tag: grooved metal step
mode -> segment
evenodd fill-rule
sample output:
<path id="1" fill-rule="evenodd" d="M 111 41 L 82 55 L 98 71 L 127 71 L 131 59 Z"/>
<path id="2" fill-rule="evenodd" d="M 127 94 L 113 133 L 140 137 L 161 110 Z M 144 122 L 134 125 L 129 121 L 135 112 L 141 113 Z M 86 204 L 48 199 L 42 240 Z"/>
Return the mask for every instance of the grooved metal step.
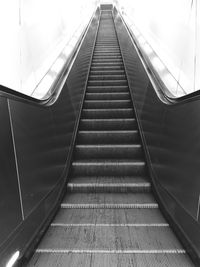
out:
<path id="1" fill-rule="evenodd" d="M 116 253 L 111 252 L 110 254 L 108 250 L 105 254 L 103 251 L 99 251 L 71 250 L 69 254 L 67 250 L 64 250 L 64 253 L 57 253 L 55 249 L 53 253 L 43 252 L 40 249 L 40 252 L 36 252 L 33 257 L 29 266 L 39 267 L 43 267 L 56 266 L 59 261 L 59 266 L 63 267 L 68 266 L 74 266 L 109 267 L 113 267 L 118 266 L 122 267 L 127 266 L 131 266 L 130 263 L 134 262 L 143 264 L 141 266 L 160 266 L 161 263 L 165 264 L 165 266 L 174 267 L 188 267 L 193 266 L 190 259 L 186 254 L 182 253 L 168 253 L 173 250 L 171 250 L 166 253 L 155 253 L 157 254 L 149 253 L 131 253 L 134 251 L 128 251 L 120 253 L 116 251 Z"/>
<path id="2" fill-rule="evenodd" d="M 136 175 L 145 175 L 146 173 L 146 168 L 145 163 L 144 161 L 122 160 L 107 160 L 103 159 L 105 160 L 81 160 L 72 162 L 72 174 L 76 176 L 78 175 L 89 176 L 95 176 L 99 174 L 103 175 L 104 176 L 118 176 L 125 175 L 123 176 Z"/>
<path id="3" fill-rule="evenodd" d="M 99 59 L 103 59 L 101 58 L 106 59 L 110 59 L 108 60 L 117 59 L 122 59 L 121 55 L 106 55 L 108 54 L 102 55 L 96 55 L 94 54 L 93 58 L 94 60 Z"/>
<path id="4" fill-rule="evenodd" d="M 127 85 L 127 81 L 126 79 L 123 79 L 119 80 L 90 80 L 88 81 L 88 85 L 90 85 L 95 86 L 95 85 L 99 86 L 99 85 L 103 86 L 106 85 L 104 86 L 113 85 L 111 86 L 115 85 L 119 86 L 123 85 Z"/>
<path id="5" fill-rule="evenodd" d="M 74 207 L 78 208 L 79 205 L 84 206 L 86 209 L 86 206 L 94 204 L 98 209 L 101 208 L 123 208 L 123 205 L 127 205 L 127 209 L 132 207 L 133 209 L 137 208 L 137 206 L 143 208 L 158 208 L 158 205 L 155 200 L 152 194 L 150 193 L 134 193 L 136 194 L 130 193 L 116 193 L 118 192 L 112 193 L 94 193 L 96 192 L 86 194 L 78 192 L 79 193 L 68 193 L 64 198 L 62 204 L 63 208 L 67 208 L 67 205 L 70 209 L 74 204 Z"/>
<path id="6" fill-rule="evenodd" d="M 126 80 L 126 76 L 123 74 L 113 75 L 115 74 L 109 74 L 111 75 L 106 74 L 102 75 L 102 74 L 97 75 L 93 75 L 91 74 L 89 78 L 89 81 L 94 81 L 92 80 L 96 81 L 107 80 L 111 80 L 112 82 L 116 80 L 118 81 L 125 80 Z"/>
<path id="7" fill-rule="evenodd" d="M 123 64 L 111 65 L 107 65 L 108 64 L 104 65 L 91 65 L 91 70 L 93 70 L 97 71 L 97 70 L 101 72 L 101 71 L 106 70 L 124 70 L 124 68 Z"/>
<path id="8" fill-rule="evenodd" d="M 137 129 L 137 127 L 136 120 L 133 118 L 119 119 L 114 118 L 110 119 L 81 119 L 80 122 L 80 130 L 128 130 Z"/>
<path id="9" fill-rule="evenodd" d="M 140 140 L 139 135 L 137 130 L 120 130 L 112 131 L 114 130 L 106 131 L 101 131 L 103 130 L 95 131 L 90 131 L 86 130 L 88 131 L 79 131 L 78 136 L 78 143 L 91 144 L 119 144 L 117 143 L 124 144 L 130 144 L 128 143 L 136 144 Z"/>
<path id="10" fill-rule="evenodd" d="M 132 107 L 131 102 L 131 100 L 85 100 L 84 103 L 84 108 L 88 109 L 92 109 L 97 108 L 97 109 L 101 108 L 105 109 L 106 108 L 112 108 L 110 109 L 117 108 L 128 108 Z"/>
<path id="11" fill-rule="evenodd" d="M 137 159 L 141 159 L 143 155 L 142 151 L 141 146 L 140 144 L 134 144 L 136 145 L 131 144 L 125 145 L 126 144 L 121 145 L 117 144 L 116 146 L 115 144 L 109 145 L 104 145 L 100 144 L 96 145 L 87 145 L 83 144 L 85 145 L 76 145 L 75 150 L 75 154 L 76 158 L 83 159 L 87 159 L 91 158 L 96 159 L 110 159 L 115 158 L 122 159 L 127 158 L 131 159 L 132 158 Z"/>
<path id="12" fill-rule="evenodd" d="M 123 64 L 123 60 L 120 58 L 111 58 L 109 59 L 102 57 L 98 59 L 94 59 L 92 62 L 92 64 L 108 64 L 106 63 L 111 64 L 111 63 L 114 64 Z"/>
<path id="13" fill-rule="evenodd" d="M 104 93 L 119 92 L 129 92 L 128 90 L 128 86 L 87 86 L 87 92 L 90 93 L 97 92 L 97 93 L 101 92 L 99 93 L 106 92 Z"/>
<path id="14" fill-rule="evenodd" d="M 121 108 L 117 109 L 83 109 L 82 112 L 82 117 L 85 118 L 89 119 L 93 119 L 113 118 L 132 118 L 134 117 L 134 113 L 132 108 Z"/>
<path id="15" fill-rule="evenodd" d="M 117 92 L 111 93 L 98 93 L 94 92 L 96 93 L 86 93 L 86 99 L 89 100 L 125 100 L 130 99 L 130 94 L 127 92 L 123 92 L 115 93 Z"/>
<path id="16" fill-rule="evenodd" d="M 67 188 L 69 192 L 79 192 L 92 193 L 96 192 L 101 193 L 119 193 L 130 192 L 134 193 L 138 192 L 139 193 L 150 192 L 151 186 L 149 182 L 143 177 L 99 177 L 101 176 L 93 177 L 85 177 L 79 176 L 81 177 L 73 177 L 69 183 L 68 182 Z"/>
<path id="17" fill-rule="evenodd" d="M 123 70 L 102 70 L 101 73 L 101 75 L 112 75 L 125 74 L 125 71 Z M 93 75 L 95 75 L 99 74 L 99 71 L 92 70 L 89 72 Z"/>

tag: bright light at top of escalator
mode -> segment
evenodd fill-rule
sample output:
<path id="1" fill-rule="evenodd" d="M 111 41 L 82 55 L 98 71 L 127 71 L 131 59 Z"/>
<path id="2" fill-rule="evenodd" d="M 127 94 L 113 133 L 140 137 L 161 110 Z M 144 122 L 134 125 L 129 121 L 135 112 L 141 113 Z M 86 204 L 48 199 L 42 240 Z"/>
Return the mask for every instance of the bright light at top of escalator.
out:
<path id="1" fill-rule="evenodd" d="M 64 49 L 63 54 L 67 57 L 68 57 L 72 50 L 72 47 L 70 46 L 68 46 Z"/>
<path id="2" fill-rule="evenodd" d="M 54 81 L 54 77 L 53 77 L 49 74 L 45 75 L 45 76 L 40 83 L 36 88 L 33 93 L 32 96 L 38 99 L 40 99 L 45 96 L 45 95 L 51 87 Z"/>
<path id="3" fill-rule="evenodd" d="M 167 88 L 169 88 L 172 93 L 172 94 L 176 95 L 177 86 L 177 82 L 174 78 L 170 73 L 165 73 L 165 74 L 161 76 L 161 78 Z"/>
<path id="4" fill-rule="evenodd" d="M 159 71 L 163 71 L 167 68 L 165 66 L 158 57 L 155 56 L 151 61 L 151 62 L 155 68 L 155 69 Z"/>
<path id="5" fill-rule="evenodd" d="M 65 63 L 65 62 L 64 58 L 58 58 L 52 66 L 51 69 L 51 71 L 58 73 L 60 72 L 63 67 Z"/>
<path id="6" fill-rule="evenodd" d="M 6 267 L 13 267 L 14 265 L 17 261 L 19 257 L 20 253 L 19 251 L 16 251 L 9 260 L 6 265 Z"/>
<path id="7" fill-rule="evenodd" d="M 139 43 L 142 45 L 143 45 L 147 42 L 146 41 L 143 36 L 139 36 L 138 39 Z"/>
<path id="8" fill-rule="evenodd" d="M 148 43 L 146 43 L 143 45 L 143 49 L 146 53 L 147 54 L 149 55 L 153 53 L 153 49 L 151 47 Z"/>

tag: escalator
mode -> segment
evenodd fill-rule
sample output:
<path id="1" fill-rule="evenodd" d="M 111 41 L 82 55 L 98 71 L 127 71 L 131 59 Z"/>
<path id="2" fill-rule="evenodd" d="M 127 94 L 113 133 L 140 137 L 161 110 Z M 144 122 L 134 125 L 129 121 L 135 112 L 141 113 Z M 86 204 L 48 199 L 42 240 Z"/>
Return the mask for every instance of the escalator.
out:
<path id="1" fill-rule="evenodd" d="M 194 266 L 185 251 L 162 215 L 151 191 L 151 185 L 149 179 L 139 131 L 134 111 L 123 61 L 111 11 L 101 11 L 98 31 L 90 69 L 86 92 L 80 119 L 67 190 L 59 211 L 41 241 L 27 266 L 43 267 L 52 266 L 164 266 Z"/>

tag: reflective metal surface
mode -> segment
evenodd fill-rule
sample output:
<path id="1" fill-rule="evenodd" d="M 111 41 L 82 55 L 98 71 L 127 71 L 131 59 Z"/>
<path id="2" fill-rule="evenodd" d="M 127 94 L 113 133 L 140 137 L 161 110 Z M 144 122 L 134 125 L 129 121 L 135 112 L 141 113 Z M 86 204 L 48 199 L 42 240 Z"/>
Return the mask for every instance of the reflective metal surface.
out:
<path id="1" fill-rule="evenodd" d="M 115 20 L 120 43 L 133 100 L 141 129 L 143 134 L 143 140 L 146 144 L 148 158 L 154 184 L 160 196 L 160 200 L 184 234 L 184 238 L 189 240 L 190 244 L 194 246 L 196 254 L 200 255 L 200 242 L 199 211 L 200 181 L 199 177 L 200 171 L 200 114 L 200 100 L 198 99 L 177 105 L 168 105 L 162 102 L 158 97 L 150 81 L 123 23 L 115 10 Z"/>

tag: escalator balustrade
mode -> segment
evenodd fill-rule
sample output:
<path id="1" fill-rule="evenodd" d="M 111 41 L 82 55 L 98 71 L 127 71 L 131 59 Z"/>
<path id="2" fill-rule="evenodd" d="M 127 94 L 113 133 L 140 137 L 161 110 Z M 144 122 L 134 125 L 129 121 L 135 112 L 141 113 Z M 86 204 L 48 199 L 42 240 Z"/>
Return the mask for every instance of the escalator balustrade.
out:
<path id="1" fill-rule="evenodd" d="M 194 266 L 161 213 L 152 193 L 138 127 L 130 94 L 122 57 L 111 11 L 102 11 L 87 85 L 86 93 L 81 116 L 66 195 L 62 203 L 59 211 L 40 243 L 28 265 L 37 267 L 58 266 L 169 266 Z"/>

